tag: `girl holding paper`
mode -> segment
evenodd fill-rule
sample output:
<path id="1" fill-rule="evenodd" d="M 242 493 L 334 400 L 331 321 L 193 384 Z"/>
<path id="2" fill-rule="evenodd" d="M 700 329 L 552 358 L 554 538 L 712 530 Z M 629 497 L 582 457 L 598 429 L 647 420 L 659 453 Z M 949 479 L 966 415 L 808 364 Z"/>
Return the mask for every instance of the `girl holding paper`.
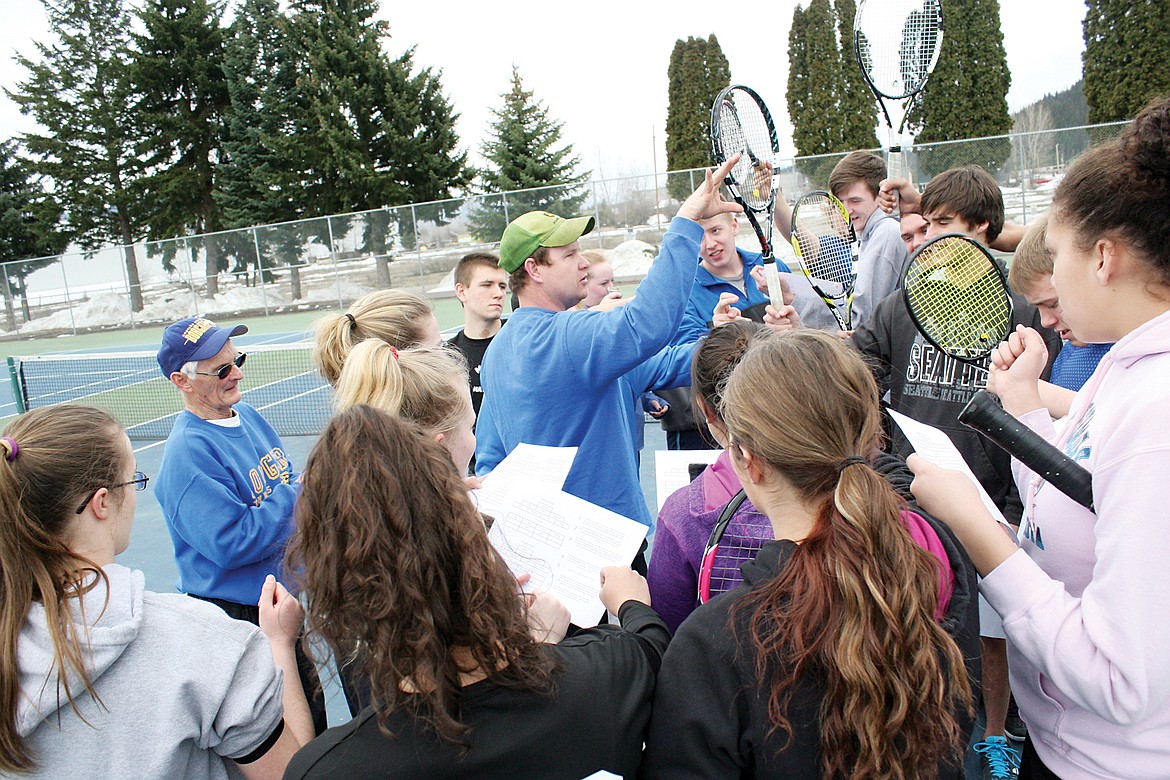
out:
<path id="1" fill-rule="evenodd" d="M 379 777 L 580 778 L 602 769 L 631 777 L 637 772 L 657 666 L 670 638 L 666 627 L 650 607 L 646 582 L 626 567 L 603 569 L 601 599 L 623 624 L 586 630 L 556 645 L 540 644 L 530 633 L 528 600 L 495 550 L 447 450 L 417 427 L 363 404 L 342 411 L 329 424 L 306 464 L 287 561 L 289 571 L 298 571 L 309 601 L 308 626 L 341 659 L 362 655 L 362 668 L 371 683 L 374 702 L 347 725 L 330 730 L 295 757 L 285 778 Z"/>

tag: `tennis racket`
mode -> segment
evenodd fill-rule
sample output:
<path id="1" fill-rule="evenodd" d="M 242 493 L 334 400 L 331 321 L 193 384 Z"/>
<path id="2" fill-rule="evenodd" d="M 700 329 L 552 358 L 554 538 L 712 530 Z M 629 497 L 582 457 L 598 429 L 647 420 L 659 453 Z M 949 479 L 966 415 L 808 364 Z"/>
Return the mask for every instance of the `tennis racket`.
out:
<path id="1" fill-rule="evenodd" d="M 829 308 L 842 331 L 851 330 L 851 307 L 856 277 L 855 267 L 858 255 L 858 244 L 855 231 L 844 206 L 835 196 L 823 191 L 815 191 L 805 195 L 798 200 L 793 209 L 791 240 L 800 269 Z M 821 286 L 825 282 L 832 283 L 837 293 L 831 295 Z"/>
<path id="2" fill-rule="evenodd" d="M 943 42 L 943 16 L 940 0 L 860 0 L 854 22 L 854 40 L 856 57 L 863 75 L 881 109 L 890 137 L 887 165 L 889 178 L 904 178 L 906 173 L 900 140 L 915 100 L 921 92 L 937 62 Z M 901 101 L 902 115 L 896 131 L 886 101 Z"/>
<path id="3" fill-rule="evenodd" d="M 733 197 L 742 207 L 760 243 L 764 270 L 772 305 L 779 310 L 783 305 L 783 298 L 771 240 L 776 190 L 772 167 L 779 153 L 778 139 L 772 118 L 765 104 L 755 91 L 745 86 L 734 85 L 723 90 L 713 104 L 710 124 L 713 153 L 717 165 L 721 165 L 738 153 L 741 157 L 724 181 Z"/>
<path id="4" fill-rule="evenodd" d="M 995 348 L 1010 335 L 1013 306 L 1007 281 L 1001 268 L 982 245 L 965 235 L 948 234 L 924 243 L 909 259 L 902 274 L 902 291 L 907 308 L 916 327 L 927 341 L 947 355 L 964 363 L 982 364 Z"/>
<path id="5" fill-rule="evenodd" d="M 984 435 L 1070 498 L 1093 512 L 1094 508 L 1090 472 L 1004 410 L 994 396 L 986 390 L 980 390 L 971 399 L 957 417 L 960 422 Z"/>
<path id="6" fill-rule="evenodd" d="M 703 554 L 699 571 L 697 600 L 700 605 L 717 595 L 737 587 L 743 580 L 740 568 L 742 564 L 753 559 L 765 543 L 775 538 L 770 522 L 757 513 L 736 514 L 746 498 L 746 493 L 741 489 L 723 509 L 710 535 Z"/>

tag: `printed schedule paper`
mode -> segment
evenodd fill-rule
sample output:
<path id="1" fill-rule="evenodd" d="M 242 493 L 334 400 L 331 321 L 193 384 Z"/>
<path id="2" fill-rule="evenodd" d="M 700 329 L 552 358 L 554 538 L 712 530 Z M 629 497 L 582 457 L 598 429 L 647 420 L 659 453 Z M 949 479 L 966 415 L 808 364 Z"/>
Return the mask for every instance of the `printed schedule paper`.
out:
<path id="1" fill-rule="evenodd" d="M 690 483 L 689 464 L 712 464 L 724 450 L 716 449 L 714 450 L 659 450 L 654 452 L 655 458 L 656 494 L 658 511 L 660 512 L 667 497 L 680 488 Z"/>
<path id="2" fill-rule="evenodd" d="M 532 577 L 525 589 L 549 591 L 569 609 L 574 624 L 583 627 L 595 626 L 605 610 L 599 598 L 601 567 L 612 565 L 628 566 L 638 551 L 648 530 L 646 526 L 552 487 L 495 480 L 489 480 L 474 494 L 481 512 L 495 518 L 488 537 L 516 576 L 529 573 Z"/>

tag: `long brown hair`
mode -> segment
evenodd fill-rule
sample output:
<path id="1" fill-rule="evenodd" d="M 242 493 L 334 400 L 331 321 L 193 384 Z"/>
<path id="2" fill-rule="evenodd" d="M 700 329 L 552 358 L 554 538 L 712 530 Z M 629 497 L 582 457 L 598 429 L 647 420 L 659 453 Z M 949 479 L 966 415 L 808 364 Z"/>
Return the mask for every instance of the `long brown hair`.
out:
<path id="1" fill-rule="evenodd" d="M 880 423 L 877 387 L 861 358 L 830 335 L 806 329 L 760 337 L 747 351 L 725 385 L 722 412 L 733 442 L 788 479 L 806 505 L 816 506 L 815 525 L 780 573 L 738 603 L 735 615 L 749 614 L 748 629 L 759 686 L 767 691 L 767 711 L 773 732 L 793 733 L 786 709 L 800 681 L 811 676 L 825 681 L 820 714 L 823 769 L 825 777 L 910 778 L 935 775 L 942 760 L 961 761 L 964 739 L 955 717 L 956 706 L 970 707 L 971 694 L 961 651 L 935 618 L 939 602 L 939 561 L 915 543 L 901 522 L 901 500 L 877 472 L 864 463 L 837 468 L 845 458 L 864 456 L 879 439 Z"/>
<path id="2" fill-rule="evenodd" d="M 86 641 L 84 629 L 75 623 L 66 599 L 84 594 L 105 576 L 96 564 L 70 551 L 64 540 L 79 501 L 96 488 L 118 482 L 126 463 L 119 446 L 120 424 L 102 409 L 77 405 L 60 405 L 31 410 L 12 421 L 6 428 L 0 450 L 0 676 L 0 706 L 4 707 L 0 730 L 0 771 L 15 772 L 32 769 L 36 762 L 19 735 L 16 720 L 21 693 L 18 654 L 19 635 L 33 603 L 42 603 L 53 646 L 57 680 L 70 704 L 79 713 L 74 698 L 81 693 L 68 680 L 79 679 L 86 694 L 98 698 L 83 661 Z"/>
<path id="3" fill-rule="evenodd" d="M 371 680 L 374 704 L 383 729 L 391 712 L 401 710 L 427 723 L 445 741 L 460 744 L 468 729 L 459 719 L 458 697 L 461 673 L 480 671 L 500 686 L 541 691 L 550 689 L 552 663 L 530 634 L 516 582 L 488 540 L 484 526 L 447 452 L 416 426 L 360 404 L 334 416 L 309 456 L 296 509 L 296 527 L 286 555 L 286 569 L 297 572 L 308 597 L 309 630 L 325 640 L 339 659 L 362 658 L 362 671 Z"/>

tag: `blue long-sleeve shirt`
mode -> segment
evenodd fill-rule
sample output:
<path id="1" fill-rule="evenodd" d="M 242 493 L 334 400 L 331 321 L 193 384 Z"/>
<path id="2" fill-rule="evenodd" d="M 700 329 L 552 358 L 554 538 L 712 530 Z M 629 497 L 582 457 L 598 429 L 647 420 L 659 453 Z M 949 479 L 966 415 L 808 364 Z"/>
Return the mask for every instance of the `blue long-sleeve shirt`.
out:
<path id="1" fill-rule="evenodd" d="M 675 218 L 663 239 L 662 249 L 631 303 L 610 311 L 556 311 L 526 306 L 516 311 L 488 348 L 481 370 L 485 396 L 477 429 L 477 473 L 486 474 L 519 443 L 580 447 L 564 486 L 565 491 L 649 526 L 652 519 L 640 487 L 627 411 L 630 401 L 619 379 L 669 344 L 678 330 L 694 279 L 702 227 L 687 219 Z"/>
<path id="2" fill-rule="evenodd" d="M 250 605 L 257 603 L 266 574 L 279 575 L 285 544 L 293 529 L 292 514 L 297 495 L 296 476 L 276 432 L 260 413 L 244 402 L 233 407 L 240 418 L 240 426 L 224 427 L 202 419 L 188 411 L 180 413 L 168 439 L 154 489 L 173 542 L 179 574 L 178 591 Z"/>

